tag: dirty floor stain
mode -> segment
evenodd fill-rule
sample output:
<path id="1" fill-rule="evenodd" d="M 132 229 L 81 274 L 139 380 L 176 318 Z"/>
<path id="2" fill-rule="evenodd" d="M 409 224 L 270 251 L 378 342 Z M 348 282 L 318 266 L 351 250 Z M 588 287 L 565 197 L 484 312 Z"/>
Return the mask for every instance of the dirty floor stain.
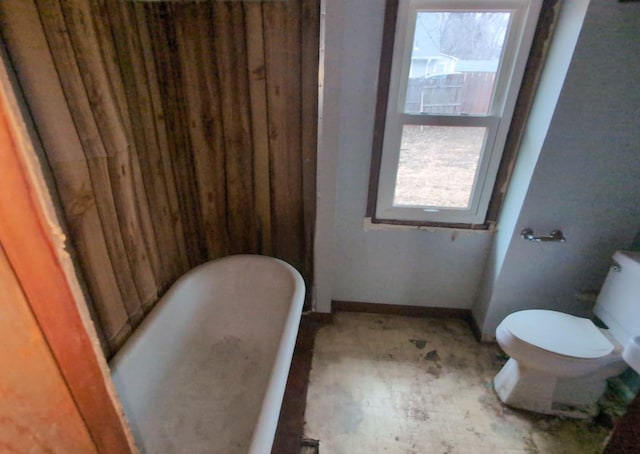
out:
<path id="1" fill-rule="evenodd" d="M 595 454 L 600 452 L 610 429 L 595 422 L 566 420 L 508 408 L 499 401 L 493 389 L 492 379 L 506 359 L 496 345 L 477 343 L 466 323 L 462 320 L 414 318 L 369 314 L 337 313 L 333 324 L 322 328 L 317 333 L 305 415 L 305 437 L 319 440 L 320 452 L 334 454 L 384 453 L 395 454 L 447 453 L 566 454 Z"/>

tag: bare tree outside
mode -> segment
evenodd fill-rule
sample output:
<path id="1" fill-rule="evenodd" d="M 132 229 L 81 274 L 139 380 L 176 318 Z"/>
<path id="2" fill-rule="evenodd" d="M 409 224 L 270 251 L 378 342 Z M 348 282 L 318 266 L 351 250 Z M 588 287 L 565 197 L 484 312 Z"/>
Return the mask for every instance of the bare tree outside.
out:
<path id="1" fill-rule="evenodd" d="M 467 12 L 457 13 L 443 12 L 441 13 L 427 13 L 439 16 L 440 28 L 439 32 L 440 38 L 440 51 L 459 59 L 470 60 L 499 60 L 501 55 L 505 38 L 510 14 L 502 12 Z M 420 13 L 417 20 L 420 21 L 420 16 L 424 14 Z"/>

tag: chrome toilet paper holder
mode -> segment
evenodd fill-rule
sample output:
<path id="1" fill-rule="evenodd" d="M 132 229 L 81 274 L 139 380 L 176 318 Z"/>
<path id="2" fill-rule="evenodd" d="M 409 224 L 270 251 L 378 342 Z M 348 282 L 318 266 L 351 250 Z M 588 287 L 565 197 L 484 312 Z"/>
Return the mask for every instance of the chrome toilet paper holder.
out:
<path id="1" fill-rule="evenodd" d="M 548 236 L 535 236 L 533 230 L 530 228 L 526 228 L 522 230 L 520 235 L 522 239 L 534 242 L 565 242 L 566 240 L 561 230 L 552 230 Z"/>

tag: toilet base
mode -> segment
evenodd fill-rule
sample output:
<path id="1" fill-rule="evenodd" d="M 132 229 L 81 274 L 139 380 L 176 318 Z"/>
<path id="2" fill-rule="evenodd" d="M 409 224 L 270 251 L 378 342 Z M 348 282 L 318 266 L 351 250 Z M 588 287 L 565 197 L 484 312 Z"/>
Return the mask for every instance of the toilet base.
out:
<path id="1" fill-rule="evenodd" d="M 595 416 L 598 411 L 597 402 L 606 389 L 606 376 L 600 373 L 593 374 L 582 377 L 556 377 L 540 371 L 521 366 L 515 359 L 510 358 L 494 379 L 494 387 L 501 401 L 510 406 L 540 413 L 573 418 L 589 418 Z"/>

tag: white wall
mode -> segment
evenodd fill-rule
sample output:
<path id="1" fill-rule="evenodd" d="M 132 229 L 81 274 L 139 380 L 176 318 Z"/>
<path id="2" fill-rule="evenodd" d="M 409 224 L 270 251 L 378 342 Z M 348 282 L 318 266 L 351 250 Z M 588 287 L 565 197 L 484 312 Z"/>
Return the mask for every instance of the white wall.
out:
<path id="1" fill-rule="evenodd" d="M 384 0 L 326 0 L 326 57 L 324 68 L 323 126 L 320 134 L 318 191 L 318 237 L 316 241 L 316 310 L 326 312 L 330 310 L 330 299 L 364 302 L 464 308 L 471 308 L 492 235 L 486 232 L 452 231 L 432 231 L 391 228 L 365 231 L 364 224 L 377 90 L 377 78 L 384 17 Z"/>
<path id="2" fill-rule="evenodd" d="M 547 308 L 583 315 L 589 314 L 592 305 L 579 297 L 586 292 L 597 291 L 604 280 L 612 252 L 629 247 L 640 225 L 640 91 L 638 84 L 640 73 L 640 32 L 640 4 L 593 0 L 589 7 L 559 99 L 530 181 L 525 192 L 517 188 L 527 180 L 516 176 L 511 184 L 509 197 L 523 192 L 522 202 L 510 205 L 508 200 L 499 222 L 500 233 L 488 265 L 486 279 L 474 310 L 485 339 L 491 339 L 499 322 L 512 311 L 530 308 Z M 519 239 L 519 231 L 529 226 L 538 234 L 546 234 L 553 228 L 561 228 L 568 240 L 562 244 L 534 244 Z M 564 7 L 584 6 L 585 1 L 566 1 Z M 533 127 L 526 134 L 544 133 Z M 521 157 L 525 162 L 528 158 L 525 150 Z"/>
<path id="3" fill-rule="evenodd" d="M 500 320 L 509 313 L 524 308 L 552 308 L 585 315 L 592 306 L 576 296 L 599 288 L 606 274 L 610 257 L 615 249 L 629 247 L 640 226 L 640 96 L 639 88 L 640 4 L 592 0 L 573 60 L 571 54 L 589 0 L 564 0 L 560 26 L 549 58 L 551 71 L 547 71 L 530 125 L 495 235 L 468 231 L 399 229 L 366 230 L 363 225 L 368 185 L 384 7 L 384 0 L 325 0 L 327 26 L 323 113 L 318 162 L 318 236 L 316 240 L 316 311 L 329 312 L 331 300 L 341 300 L 471 309 L 486 339 L 491 339 Z M 519 231 L 530 226 L 539 235 L 560 227 L 569 241 L 562 244 L 533 244 L 519 239 Z"/>
<path id="4" fill-rule="evenodd" d="M 480 327 L 484 323 L 494 291 L 494 287 L 499 276 L 512 240 L 518 240 L 521 227 L 518 231 L 519 216 L 556 107 L 588 7 L 588 0 L 564 0 L 558 22 L 539 83 L 536 96 L 531 109 L 510 183 L 501 211 L 494 241 L 485 268 L 477 298 L 473 308 L 473 315 Z M 538 235 L 547 233 L 538 231 Z"/>

